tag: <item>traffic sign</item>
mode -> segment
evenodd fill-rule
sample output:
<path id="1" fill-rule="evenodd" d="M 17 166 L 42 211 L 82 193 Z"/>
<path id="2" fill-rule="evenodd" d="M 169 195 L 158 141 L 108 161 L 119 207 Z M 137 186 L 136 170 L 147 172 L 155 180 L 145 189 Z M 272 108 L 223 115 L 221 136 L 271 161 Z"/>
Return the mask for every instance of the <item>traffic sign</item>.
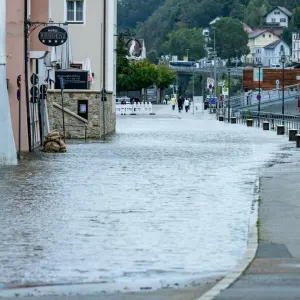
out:
<path id="1" fill-rule="evenodd" d="M 259 93 L 257 96 L 257 100 L 260 101 L 261 99 L 261 95 Z"/>
<path id="2" fill-rule="evenodd" d="M 47 90 L 48 88 L 46 84 L 42 84 L 40 87 L 40 99 L 44 100 L 45 99 L 47 98 Z"/>
<path id="3" fill-rule="evenodd" d="M 17 94 L 17 98 L 19 102 L 21 98 L 21 76 L 20 74 L 17 78 L 17 88 L 18 86 Z"/>
<path id="4" fill-rule="evenodd" d="M 31 82 L 32 85 L 37 85 L 39 81 L 39 78 L 37 74 L 33 73 L 31 76 L 31 80 L 30 78 Z"/>
<path id="5" fill-rule="evenodd" d="M 207 80 L 207 88 L 208 88 L 212 89 L 210 88 L 214 87 L 214 79 L 210 77 L 208 77 Z"/>
<path id="6" fill-rule="evenodd" d="M 37 86 L 32 86 L 30 90 L 30 96 L 31 94 L 30 102 L 33 103 L 37 103 L 38 98 L 39 94 L 39 90 L 38 90 Z"/>

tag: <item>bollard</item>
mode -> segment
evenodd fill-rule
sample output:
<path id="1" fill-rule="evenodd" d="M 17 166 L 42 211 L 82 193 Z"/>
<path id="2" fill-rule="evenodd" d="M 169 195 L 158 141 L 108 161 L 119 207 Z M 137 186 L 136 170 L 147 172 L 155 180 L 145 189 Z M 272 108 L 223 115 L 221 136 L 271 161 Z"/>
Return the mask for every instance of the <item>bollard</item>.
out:
<path id="1" fill-rule="evenodd" d="M 270 123 L 266 121 L 264 122 L 263 123 L 263 130 L 264 130 L 268 131 L 270 127 Z"/>
<path id="2" fill-rule="evenodd" d="M 224 117 L 223 116 L 219 116 L 219 121 L 222 121 L 220 122 L 224 121 Z"/>
<path id="3" fill-rule="evenodd" d="M 298 132 L 298 130 L 296 129 L 290 129 L 289 132 L 289 141 L 296 141 L 296 136 Z"/>
<path id="4" fill-rule="evenodd" d="M 300 148 L 300 134 L 296 134 L 295 138 L 296 136 L 296 147 L 299 148 Z"/>
<path id="5" fill-rule="evenodd" d="M 253 127 L 253 119 L 247 119 L 246 124 L 247 122 L 247 127 Z"/>
<path id="6" fill-rule="evenodd" d="M 283 125 L 277 125 L 277 135 L 284 135 L 285 133 L 285 126 Z"/>
<path id="7" fill-rule="evenodd" d="M 235 117 L 231 117 L 231 124 L 236 124 L 237 122 L 237 118 Z"/>

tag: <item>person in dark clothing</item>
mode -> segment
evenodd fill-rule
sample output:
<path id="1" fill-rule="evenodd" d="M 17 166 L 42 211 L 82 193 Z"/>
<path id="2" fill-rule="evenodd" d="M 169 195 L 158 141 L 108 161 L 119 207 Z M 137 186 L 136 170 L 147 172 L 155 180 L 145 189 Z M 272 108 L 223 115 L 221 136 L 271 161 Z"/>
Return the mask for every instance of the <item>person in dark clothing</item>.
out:
<path id="1" fill-rule="evenodd" d="M 185 100 L 183 96 L 180 96 L 178 100 L 178 110 L 180 113 L 183 109 L 184 100 Z"/>

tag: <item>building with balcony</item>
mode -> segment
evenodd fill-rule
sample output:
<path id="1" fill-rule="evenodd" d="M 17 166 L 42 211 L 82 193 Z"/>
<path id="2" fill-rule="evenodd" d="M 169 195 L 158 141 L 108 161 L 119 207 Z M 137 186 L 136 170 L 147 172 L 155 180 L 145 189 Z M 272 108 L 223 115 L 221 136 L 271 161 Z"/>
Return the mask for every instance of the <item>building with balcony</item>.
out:
<path id="1" fill-rule="evenodd" d="M 269 26 L 275 26 L 284 27 L 288 27 L 291 20 L 292 14 L 289 10 L 285 8 L 280 6 L 276 6 L 264 16 L 265 18 L 265 24 Z"/>
<path id="2" fill-rule="evenodd" d="M 280 39 L 278 36 L 267 30 L 258 30 L 249 34 L 249 39 L 248 46 L 250 50 L 250 54 L 246 56 L 246 63 L 254 64 L 263 63 L 261 59 L 263 50 L 264 47 Z"/>
<path id="3" fill-rule="evenodd" d="M 292 59 L 291 59 L 293 63 L 300 63 L 300 34 L 295 32 L 293 33 L 292 34 Z"/>

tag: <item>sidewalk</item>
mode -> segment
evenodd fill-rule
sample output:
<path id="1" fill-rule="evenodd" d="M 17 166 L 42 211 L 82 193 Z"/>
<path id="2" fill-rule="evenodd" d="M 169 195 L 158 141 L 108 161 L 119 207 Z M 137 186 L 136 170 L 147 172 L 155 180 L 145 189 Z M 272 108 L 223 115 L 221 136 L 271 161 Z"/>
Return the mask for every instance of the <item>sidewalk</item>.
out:
<path id="1" fill-rule="evenodd" d="M 237 299 L 246 300 L 290 300 L 300 299 L 300 226 L 299 222 L 300 212 L 300 152 L 295 147 L 294 143 L 290 143 L 288 148 L 281 151 L 281 157 L 267 168 L 264 171 L 261 178 L 261 202 L 259 216 L 259 244 L 255 259 L 251 265 L 237 281 L 226 290 L 220 293 L 215 299 L 218 300 L 233 300 Z"/>

